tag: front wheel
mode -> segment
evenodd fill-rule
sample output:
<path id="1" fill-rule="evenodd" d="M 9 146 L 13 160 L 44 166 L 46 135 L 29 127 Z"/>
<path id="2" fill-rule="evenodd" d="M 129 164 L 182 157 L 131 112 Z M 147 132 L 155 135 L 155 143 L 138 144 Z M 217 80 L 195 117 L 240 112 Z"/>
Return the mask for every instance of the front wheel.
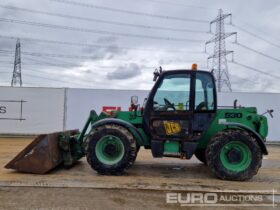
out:
<path id="1" fill-rule="evenodd" d="M 222 179 L 227 180 L 236 180 L 240 181 L 249 179 L 256 175 L 258 171 L 261 166 L 262 160 L 262 152 L 255 138 L 251 136 L 248 132 L 241 130 L 229 130 L 227 131 L 222 131 L 212 138 L 207 147 L 206 151 L 206 155 L 207 163 L 210 167 L 216 176 Z"/>
<path id="2" fill-rule="evenodd" d="M 125 128 L 121 126 L 115 125 L 106 125 L 100 127 L 93 131 L 89 138 L 87 149 L 87 160 L 91 167 L 95 170 L 100 174 L 115 175 L 121 174 L 122 172 L 133 164 L 136 158 L 137 152 L 137 146 L 136 141 L 131 133 Z"/>

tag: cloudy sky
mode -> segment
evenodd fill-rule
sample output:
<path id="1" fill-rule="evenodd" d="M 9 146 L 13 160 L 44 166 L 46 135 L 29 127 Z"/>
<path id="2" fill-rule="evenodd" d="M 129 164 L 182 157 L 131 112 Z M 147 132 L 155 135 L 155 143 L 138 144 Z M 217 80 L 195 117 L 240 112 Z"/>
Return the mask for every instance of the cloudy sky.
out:
<path id="1" fill-rule="evenodd" d="M 225 0 L 108 0 L 0 0 L 0 85 L 10 85 L 12 75 L 15 46 L 17 37 L 21 39 L 22 78 L 24 86 L 29 86 L 122 89 L 149 89 L 153 86 L 152 78 L 154 69 L 161 66 L 165 69 L 189 69 L 192 63 L 198 63 L 200 69 L 207 69 L 207 59 L 213 52 L 215 44 L 209 44 L 205 53 L 205 42 L 213 38 L 214 34 L 209 32 L 209 22 L 217 17 L 219 7 L 223 9 L 224 13 L 232 13 L 232 26 L 227 18 L 225 21 L 225 32 L 237 32 L 238 44 L 232 43 L 236 40 L 234 36 L 227 38 L 226 44 L 227 50 L 234 50 L 234 63 L 231 62 L 232 56 L 228 56 L 228 68 L 233 91 L 266 92 L 280 92 L 280 42 L 279 38 L 280 30 L 280 0 L 237 0 L 233 1 Z M 215 32 L 214 24 L 211 32 Z M 208 67 L 211 68 L 211 60 Z"/>

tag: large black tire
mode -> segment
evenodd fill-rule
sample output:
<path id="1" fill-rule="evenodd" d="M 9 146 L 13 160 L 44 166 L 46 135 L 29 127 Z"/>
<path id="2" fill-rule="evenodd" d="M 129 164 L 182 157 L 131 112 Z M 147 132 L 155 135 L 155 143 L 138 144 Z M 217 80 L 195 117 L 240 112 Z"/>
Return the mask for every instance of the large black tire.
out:
<path id="1" fill-rule="evenodd" d="M 206 156 L 206 149 L 197 149 L 195 152 L 195 154 L 196 158 L 204 164 L 207 165 Z"/>
<path id="2" fill-rule="evenodd" d="M 119 125 L 109 124 L 110 125 L 101 126 L 91 131 L 91 132 L 88 138 L 88 142 L 86 152 L 87 161 L 94 170 L 101 174 L 108 175 L 119 175 L 123 173 L 125 169 L 129 168 L 134 162 L 136 158 L 137 154 L 137 145 L 136 141 L 131 133 L 125 128 Z M 113 136 L 120 139 L 122 146 L 123 144 L 124 151 L 122 155 L 121 154 L 121 158 L 118 162 L 111 164 L 105 163 L 96 152 L 96 147 L 98 143 L 101 139 L 106 136 Z"/>
<path id="3" fill-rule="evenodd" d="M 134 163 L 135 162 L 138 155 L 139 149 L 140 151 L 140 147 L 137 143 L 136 150 L 136 154 L 134 159 Z"/>
<path id="4" fill-rule="evenodd" d="M 206 155 L 207 163 L 215 175 L 219 178 L 225 180 L 242 181 L 247 180 L 251 178 L 256 175 L 262 163 L 262 151 L 255 138 L 247 132 L 243 130 L 227 130 L 220 132 L 209 141 L 206 151 Z M 241 145 L 241 149 L 237 147 L 237 149 L 231 145 Z M 234 166 L 234 164 L 238 164 L 240 163 L 245 163 L 240 165 Z M 227 158 L 226 164 L 225 165 L 225 153 Z M 223 152 L 229 150 L 227 149 L 231 148 L 228 153 Z M 235 167 L 234 169 L 231 167 Z M 246 149 L 244 150 L 242 148 Z"/>

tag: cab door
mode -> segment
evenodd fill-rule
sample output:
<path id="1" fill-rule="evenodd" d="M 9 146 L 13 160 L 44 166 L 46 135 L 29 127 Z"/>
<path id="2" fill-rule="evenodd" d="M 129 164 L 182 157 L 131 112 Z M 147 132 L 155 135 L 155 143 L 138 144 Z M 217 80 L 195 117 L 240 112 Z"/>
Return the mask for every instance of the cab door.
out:
<path id="1" fill-rule="evenodd" d="M 210 72 L 199 71 L 178 70 L 176 71 L 170 71 L 162 73 L 151 91 L 145 108 L 144 115 L 143 126 L 146 132 L 150 134 L 152 140 L 159 140 L 166 141 L 164 140 L 187 141 L 194 141 L 199 139 L 207 129 L 210 124 L 213 120 L 216 114 L 216 92 L 214 79 Z"/>
<path id="2" fill-rule="evenodd" d="M 190 71 L 186 71 L 183 73 L 177 73 L 173 72 L 170 74 L 167 73 L 162 76 L 156 84 L 155 87 L 156 88 L 150 97 L 150 108 L 149 127 L 153 140 L 157 140 L 176 139 L 181 140 L 190 138 L 192 133 L 192 127 L 191 123 L 193 118 L 193 103 L 194 105 L 193 96 L 194 92 L 192 91 L 193 81 L 193 75 Z"/>

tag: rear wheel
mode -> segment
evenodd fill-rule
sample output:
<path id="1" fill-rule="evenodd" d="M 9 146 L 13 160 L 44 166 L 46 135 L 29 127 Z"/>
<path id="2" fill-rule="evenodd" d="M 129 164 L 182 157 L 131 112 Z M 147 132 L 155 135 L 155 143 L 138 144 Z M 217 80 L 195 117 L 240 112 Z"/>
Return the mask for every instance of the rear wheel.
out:
<path id="1" fill-rule="evenodd" d="M 251 178 L 256 175 L 258 171 L 261 166 L 262 160 L 262 152 L 255 138 L 251 136 L 248 132 L 241 130 L 229 130 L 221 132 L 211 139 L 209 143 L 207 148 L 206 153 L 207 162 L 210 167 L 216 176 L 222 179 L 229 180 L 246 180 Z"/>
<path id="2" fill-rule="evenodd" d="M 137 156 L 140 149 L 140 147 L 137 143 L 136 150 L 136 154 L 134 158 L 134 163 L 136 160 Z"/>
<path id="3" fill-rule="evenodd" d="M 99 127 L 90 134 L 87 149 L 87 159 L 92 168 L 99 173 L 104 174 L 108 174 L 116 175 L 121 173 L 133 164 L 136 158 L 137 152 L 137 147 L 136 141 L 131 133 L 125 128 L 121 126 L 115 125 L 107 125 Z"/>

